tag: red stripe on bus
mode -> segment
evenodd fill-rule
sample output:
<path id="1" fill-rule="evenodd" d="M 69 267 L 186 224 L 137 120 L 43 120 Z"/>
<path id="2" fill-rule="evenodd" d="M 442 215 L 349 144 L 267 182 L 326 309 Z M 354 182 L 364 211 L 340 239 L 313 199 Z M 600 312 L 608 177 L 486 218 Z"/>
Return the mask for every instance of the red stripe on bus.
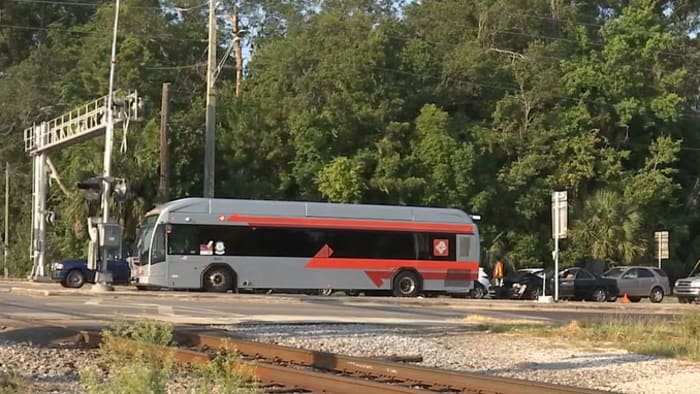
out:
<path id="1" fill-rule="evenodd" d="M 306 265 L 306 269 L 350 269 L 363 270 L 368 277 L 378 288 L 382 287 L 384 281 L 390 279 L 398 268 L 413 268 L 417 270 L 424 280 L 464 281 L 466 283 L 476 280 L 480 263 L 472 261 L 462 262 L 438 260 L 381 259 L 353 258 L 337 258 L 331 257 L 335 251 L 326 243 Z M 378 269 L 382 271 L 373 271 Z"/>
<path id="2" fill-rule="evenodd" d="M 424 280 L 434 280 L 457 281 L 463 281 L 468 283 L 477 279 L 477 275 L 476 272 L 424 272 L 420 274 Z M 393 278 L 394 272 L 392 271 L 365 271 L 365 273 L 378 289 L 383 286 L 384 281 Z"/>
<path id="3" fill-rule="evenodd" d="M 455 270 L 468 272 L 472 271 L 476 274 L 479 266 L 478 262 L 468 261 L 450 261 L 432 260 L 386 259 L 352 258 L 331 258 L 319 257 L 321 258 L 311 258 L 304 268 L 311 269 L 351 269 L 364 270 L 368 269 L 385 270 L 393 270 L 404 267 L 409 268 L 413 268 L 420 272 L 423 271 L 433 271 L 444 272 L 450 270 Z"/>
<path id="4" fill-rule="evenodd" d="M 228 221 L 246 223 L 250 226 L 259 227 L 311 228 L 324 228 L 366 230 L 403 231 L 416 231 L 444 233 L 474 234 L 474 226 L 471 224 L 451 224 L 420 222 L 377 220 L 337 219 L 303 218 L 280 217 L 248 216 L 233 214 L 228 217 Z"/>

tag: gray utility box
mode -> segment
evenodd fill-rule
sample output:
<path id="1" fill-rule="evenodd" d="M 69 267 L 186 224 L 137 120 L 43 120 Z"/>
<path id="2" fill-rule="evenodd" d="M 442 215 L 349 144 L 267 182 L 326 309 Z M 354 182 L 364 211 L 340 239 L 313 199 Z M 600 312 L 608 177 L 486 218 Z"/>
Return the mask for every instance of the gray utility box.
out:
<path id="1" fill-rule="evenodd" d="M 98 227 L 99 241 L 100 247 L 105 248 L 121 247 L 121 231 L 120 227 L 116 222 L 100 223 L 98 221 Z"/>

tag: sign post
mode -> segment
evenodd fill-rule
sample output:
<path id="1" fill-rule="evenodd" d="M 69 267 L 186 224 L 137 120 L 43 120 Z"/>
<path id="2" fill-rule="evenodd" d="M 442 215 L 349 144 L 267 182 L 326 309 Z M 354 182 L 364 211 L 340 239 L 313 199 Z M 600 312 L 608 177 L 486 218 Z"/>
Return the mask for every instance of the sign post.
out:
<path id="1" fill-rule="evenodd" d="M 654 233 L 657 246 L 658 269 L 660 269 L 662 265 L 662 259 L 669 259 L 669 245 L 668 247 L 669 239 L 669 231 L 658 231 Z"/>
<path id="2" fill-rule="evenodd" d="M 560 192 L 553 192 L 552 197 L 552 222 L 553 230 L 552 232 L 555 245 L 555 249 L 553 253 L 554 261 L 554 300 L 558 302 L 559 290 L 558 276 L 559 266 L 559 240 L 567 237 L 567 212 L 568 207 L 567 202 L 567 191 L 562 191 Z"/>

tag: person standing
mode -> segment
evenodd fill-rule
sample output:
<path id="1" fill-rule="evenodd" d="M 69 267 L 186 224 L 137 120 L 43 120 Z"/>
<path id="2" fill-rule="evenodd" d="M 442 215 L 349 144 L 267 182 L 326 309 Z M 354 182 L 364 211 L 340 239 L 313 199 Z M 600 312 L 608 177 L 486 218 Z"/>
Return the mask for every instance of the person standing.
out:
<path id="1" fill-rule="evenodd" d="M 492 279 L 494 280 L 495 286 L 499 287 L 503 285 L 504 269 L 503 264 L 501 261 L 501 259 L 497 259 L 497 260 L 494 266 L 492 274 Z"/>

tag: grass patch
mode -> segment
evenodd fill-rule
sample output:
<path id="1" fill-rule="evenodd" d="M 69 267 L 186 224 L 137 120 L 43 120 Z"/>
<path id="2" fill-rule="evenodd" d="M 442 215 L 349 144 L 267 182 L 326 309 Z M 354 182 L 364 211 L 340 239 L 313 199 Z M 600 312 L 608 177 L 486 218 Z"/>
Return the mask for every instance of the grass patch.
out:
<path id="1" fill-rule="evenodd" d="M 188 392 L 201 393 L 260 393 L 249 369 L 241 368 L 235 371 L 231 369 L 231 363 L 239 361 L 236 353 L 223 350 L 216 355 L 212 362 L 190 368 L 178 368 L 171 354 L 156 350 L 156 346 L 170 346 L 173 336 L 172 325 L 154 321 L 139 321 L 134 323 L 117 323 L 110 329 L 103 331 L 103 341 L 100 347 L 100 365 L 80 371 L 81 380 L 89 394 L 124 394 L 137 393 L 164 394 L 171 391 L 168 386 L 175 380 L 185 385 Z M 138 345 L 124 341 L 124 339 L 136 341 Z"/>
<path id="2" fill-rule="evenodd" d="M 236 371 L 232 371 L 231 365 L 235 363 L 240 363 L 239 357 L 236 353 L 227 351 L 219 351 L 210 363 L 199 365 L 196 369 L 194 374 L 196 381 L 196 393 L 200 394 L 219 393 L 262 393 L 254 382 L 252 370 L 245 368 L 241 368 Z"/>
<path id="3" fill-rule="evenodd" d="M 579 322 L 575 321 L 567 325 L 548 329 L 540 328 L 531 328 L 529 332 L 542 336 L 554 336 L 567 341 L 589 345 L 593 342 L 601 344 L 617 346 L 635 353 L 673 358 L 682 358 L 700 362 L 700 311 L 693 311 L 683 315 L 678 321 L 662 321 L 652 318 L 645 318 L 621 316 L 600 322 Z"/>
<path id="4" fill-rule="evenodd" d="M 550 325 L 549 322 L 527 319 L 502 319 L 479 315 L 471 315 L 458 321 L 473 324 L 473 329 L 476 331 L 487 331 L 499 333 L 523 330 L 535 328 L 539 328 L 546 325 Z"/>
<path id="5" fill-rule="evenodd" d="M 85 369 L 80 371 L 81 380 L 89 394 L 123 394 L 140 392 L 154 394 L 167 394 L 167 386 L 174 372 L 174 362 L 172 357 L 154 352 L 150 345 L 164 346 L 169 345 L 172 340 L 172 325 L 153 321 L 139 321 L 135 323 L 117 322 L 109 329 L 102 331 L 102 343 L 100 347 L 100 365 Z M 144 346 L 133 346 L 122 339 L 130 339 Z"/>
<path id="6" fill-rule="evenodd" d="M 4 372 L 0 371 L 0 394 L 16 394 L 28 392 L 28 388 L 25 381 L 21 375 L 13 371 L 8 372 Z"/>

